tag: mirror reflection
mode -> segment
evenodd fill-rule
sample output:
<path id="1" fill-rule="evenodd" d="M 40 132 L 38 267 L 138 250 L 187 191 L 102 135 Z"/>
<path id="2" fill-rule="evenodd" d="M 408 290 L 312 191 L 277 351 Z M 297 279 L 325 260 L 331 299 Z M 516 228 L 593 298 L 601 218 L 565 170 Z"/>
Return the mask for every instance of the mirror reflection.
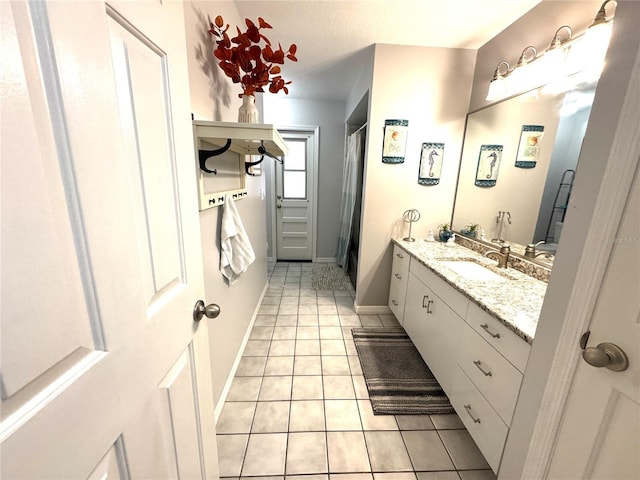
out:
<path id="1" fill-rule="evenodd" d="M 545 87 L 514 97 L 469 114 L 462 153 L 457 193 L 452 222 L 456 229 L 463 234 L 487 241 L 511 243 L 514 252 L 524 255 L 526 246 L 534 243 L 538 260 L 551 261 L 561 233 L 578 159 L 596 87 L 592 84 L 588 87 L 560 93 L 549 92 Z M 531 258 L 534 250 L 530 247 L 526 255 Z"/>

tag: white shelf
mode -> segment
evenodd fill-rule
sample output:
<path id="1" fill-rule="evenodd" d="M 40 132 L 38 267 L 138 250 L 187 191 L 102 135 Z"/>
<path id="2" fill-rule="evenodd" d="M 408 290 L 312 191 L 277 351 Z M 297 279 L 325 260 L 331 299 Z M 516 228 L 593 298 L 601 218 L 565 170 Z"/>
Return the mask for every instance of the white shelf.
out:
<path id="1" fill-rule="evenodd" d="M 200 211 L 219 206 L 224 204 L 226 195 L 232 195 L 234 199 L 240 199 L 247 196 L 245 176 L 245 162 L 256 161 L 255 156 L 260 156 L 259 147 L 263 146 L 267 153 L 276 157 L 285 156 L 288 152 L 286 144 L 273 125 L 265 124 L 253 124 L 194 120 L 193 125 L 199 195 L 199 207 Z M 227 151 L 207 159 L 206 168 L 217 171 L 217 173 L 208 173 L 200 169 L 199 151 L 219 150 L 225 146 L 230 139 L 231 143 Z M 264 161 L 273 161 L 266 156 Z"/>
<path id="2" fill-rule="evenodd" d="M 229 138 L 231 142 L 230 150 L 241 155 L 259 155 L 258 147 L 264 145 L 265 149 L 271 154 L 275 156 L 282 156 L 287 154 L 288 150 L 284 141 L 277 130 L 270 124 L 257 124 L 222 122 L 195 121 L 193 123 L 196 136 L 218 147 L 223 147 Z"/>

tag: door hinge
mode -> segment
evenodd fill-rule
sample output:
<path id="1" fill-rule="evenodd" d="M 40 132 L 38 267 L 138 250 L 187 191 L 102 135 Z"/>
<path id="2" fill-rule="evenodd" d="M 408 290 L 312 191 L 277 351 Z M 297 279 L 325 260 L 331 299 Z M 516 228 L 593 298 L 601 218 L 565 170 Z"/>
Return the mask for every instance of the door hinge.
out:
<path id="1" fill-rule="evenodd" d="M 580 340 L 579 343 L 580 348 L 583 350 L 585 349 L 590 335 L 590 331 L 588 330 L 582 335 Z"/>

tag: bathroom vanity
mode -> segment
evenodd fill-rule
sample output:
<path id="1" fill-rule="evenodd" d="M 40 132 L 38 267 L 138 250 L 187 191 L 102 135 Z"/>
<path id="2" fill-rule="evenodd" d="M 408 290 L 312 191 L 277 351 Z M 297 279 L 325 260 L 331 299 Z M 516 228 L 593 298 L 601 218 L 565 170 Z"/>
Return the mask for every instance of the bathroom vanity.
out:
<path id="1" fill-rule="evenodd" d="M 493 470 L 497 473 L 535 331 L 547 284 L 514 269 L 498 269 L 494 261 L 460 245 L 450 246 L 437 242 L 394 240 L 393 261 L 389 299 L 389 306 L 409 335 L 449 398 L 452 404 Z"/>

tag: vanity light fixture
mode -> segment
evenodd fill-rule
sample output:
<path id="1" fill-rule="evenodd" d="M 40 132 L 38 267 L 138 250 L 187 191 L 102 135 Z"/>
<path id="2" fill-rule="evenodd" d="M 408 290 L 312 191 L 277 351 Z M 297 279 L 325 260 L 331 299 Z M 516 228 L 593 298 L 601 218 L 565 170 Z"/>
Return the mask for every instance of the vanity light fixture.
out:
<path id="1" fill-rule="evenodd" d="M 495 70 L 494 75 L 490 83 L 488 93 L 486 99 L 488 101 L 498 100 L 507 96 L 507 81 L 505 77 L 509 74 L 510 70 L 510 65 L 506 62 L 502 61 L 497 65 Z M 501 72 L 501 67 L 505 67 L 504 73 Z"/>
<path id="2" fill-rule="evenodd" d="M 534 46 L 528 46 L 523 50 L 515 67 L 510 70 L 508 62 L 500 62 L 497 66 L 490 84 L 486 100 L 491 101 L 499 100 L 546 84 L 557 83 L 561 79 L 581 71 L 579 82 L 590 83 L 598 79 L 602 68 L 612 30 L 613 14 L 607 18 L 607 7 L 609 3 L 617 4 L 616 0 L 604 0 L 592 23 L 582 35 L 574 39 L 571 27 L 564 25 L 557 29 L 549 46 L 542 55 L 538 55 Z M 571 83 L 560 86 L 564 90 L 571 88 Z M 505 71 L 500 69 L 506 65 Z"/>
<path id="3" fill-rule="evenodd" d="M 508 85 L 511 92 L 518 91 L 526 91 L 540 84 L 539 83 L 541 73 L 539 68 L 540 62 L 535 63 L 537 52 L 536 48 L 532 46 L 528 46 L 523 50 L 515 67 L 509 76 Z"/>
<path id="4" fill-rule="evenodd" d="M 605 0 L 601 6 L 593 21 L 584 34 L 575 45 L 572 45 L 568 57 L 568 63 L 569 67 L 573 72 L 585 70 L 584 81 L 597 79 L 602 69 L 612 32 L 613 20 L 613 15 L 607 18 L 606 11 L 608 4 L 612 2 L 617 6 L 616 0 Z"/>
<path id="5" fill-rule="evenodd" d="M 573 33 L 572 29 L 567 24 L 557 29 L 551 42 L 541 59 L 540 62 L 542 66 L 541 68 L 549 72 L 550 75 L 555 76 L 559 76 L 564 74 L 563 69 L 563 62 L 567 54 L 567 50 L 564 45 L 571 40 Z M 566 38 L 562 39 L 560 34 L 564 31 L 567 35 Z"/>

